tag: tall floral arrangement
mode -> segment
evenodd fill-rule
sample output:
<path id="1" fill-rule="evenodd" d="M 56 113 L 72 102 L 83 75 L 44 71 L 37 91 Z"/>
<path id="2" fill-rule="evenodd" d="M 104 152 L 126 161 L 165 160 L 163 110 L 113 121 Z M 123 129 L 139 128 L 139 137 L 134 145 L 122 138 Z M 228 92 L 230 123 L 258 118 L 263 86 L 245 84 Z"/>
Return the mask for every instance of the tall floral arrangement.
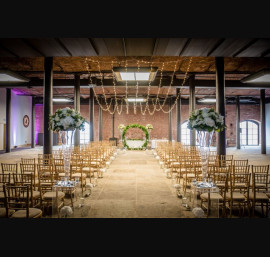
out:
<path id="1" fill-rule="evenodd" d="M 187 127 L 190 129 L 194 129 L 198 131 L 206 131 L 210 132 L 215 131 L 219 132 L 224 130 L 226 127 L 224 123 L 224 117 L 216 112 L 213 108 L 205 108 L 207 107 L 195 110 L 191 113 L 191 114 L 189 118 L 188 125 Z"/>
<path id="2" fill-rule="evenodd" d="M 125 129 L 125 125 L 123 124 L 119 124 L 118 129 L 122 130 Z"/>
<path id="3" fill-rule="evenodd" d="M 50 118 L 49 124 L 49 128 L 53 131 L 65 131 L 78 129 L 80 130 L 84 130 L 85 122 L 85 118 L 83 118 L 79 112 L 72 109 L 68 107 L 64 107 L 66 108 L 58 109 L 56 110 L 55 114 L 51 115 L 50 114 L 49 120 Z"/>
<path id="4" fill-rule="evenodd" d="M 152 130 L 153 128 L 152 124 L 148 124 L 145 126 L 147 130 Z"/>

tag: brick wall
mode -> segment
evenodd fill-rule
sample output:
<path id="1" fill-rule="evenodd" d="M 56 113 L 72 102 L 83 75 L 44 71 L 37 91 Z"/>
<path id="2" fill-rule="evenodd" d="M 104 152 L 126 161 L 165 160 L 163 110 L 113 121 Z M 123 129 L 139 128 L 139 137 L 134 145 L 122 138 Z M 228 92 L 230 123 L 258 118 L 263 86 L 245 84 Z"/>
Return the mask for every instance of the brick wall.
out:
<path id="1" fill-rule="evenodd" d="M 115 123 L 114 125 L 115 137 L 120 138 L 120 133 L 118 129 L 118 125 L 121 124 L 127 125 L 131 123 L 136 123 L 144 125 L 149 123 L 153 125 L 154 128 L 151 133 L 151 138 L 154 139 L 162 139 L 160 138 L 168 139 L 168 113 L 163 113 L 162 111 L 156 112 L 152 115 L 146 114 L 143 116 L 137 106 L 137 114 L 134 114 L 133 107 L 130 106 L 129 110 L 129 114 L 126 114 L 126 110 L 123 106 L 123 111 L 120 116 L 116 111 L 115 116 Z M 227 127 L 226 136 L 228 140 L 228 145 L 233 146 L 236 142 L 236 120 L 235 105 L 226 105 L 226 123 Z M 240 109 L 241 115 L 241 121 L 249 119 L 260 121 L 260 110 L 259 105 L 241 105 Z M 103 140 L 108 140 L 112 135 L 112 115 L 103 111 Z M 36 133 L 43 133 L 43 105 L 36 105 Z M 95 104 L 94 111 L 94 140 L 98 141 L 98 126 L 99 106 Z M 187 120 L 189 116 L 189 105 L 181 105 L 181 121 L 183 122 Z M 174 108 L 172 112 L 173 139 L 176 140 L 176 108 Z M 81 114 L 89 122 L 89 105 L 81 105 Z M 213 105 L 198 105 L 197 108 L 208 107 L 216 107 Z M 59 108 L 63 108 L 67 105 L 63 106 L 58 105 L 53 107 L 53 112 Z M 71 105 L 69 107 L 74 108 Z"/>

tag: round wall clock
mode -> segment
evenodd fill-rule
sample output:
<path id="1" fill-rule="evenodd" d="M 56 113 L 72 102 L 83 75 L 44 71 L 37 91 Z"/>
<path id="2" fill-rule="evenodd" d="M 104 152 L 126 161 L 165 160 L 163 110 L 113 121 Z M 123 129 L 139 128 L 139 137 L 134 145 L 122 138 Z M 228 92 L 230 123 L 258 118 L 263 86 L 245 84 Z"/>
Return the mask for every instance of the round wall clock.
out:
<path id="1" fill-rule="evenodd" d="M 25 115 L 23 118 L 23 123 L 24 127 L 28 127 L 30 122 L 29 119 L 28 115 Z"/>

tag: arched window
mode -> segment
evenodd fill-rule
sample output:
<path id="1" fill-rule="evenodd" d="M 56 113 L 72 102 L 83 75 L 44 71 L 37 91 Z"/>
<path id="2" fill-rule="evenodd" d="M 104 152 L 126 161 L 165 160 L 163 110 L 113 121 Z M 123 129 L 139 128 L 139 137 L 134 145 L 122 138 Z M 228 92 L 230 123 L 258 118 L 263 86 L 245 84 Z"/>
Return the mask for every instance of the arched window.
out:
<path id="1" fill-rule="evenodd" d="M 243 145 L 259 145 L 259 123 L 255 121 L 251 120 L 247 120 L 240 123 L 240 144 Z"/>
<path id="2" fill-rule="evenodd" d="M 181 140 L 182 144 L 189 145 L 190 145 L 190 130 L 188 127 L 187 129 L 188 121 L 186 121 L 182 123 L 181 128 Z"/>

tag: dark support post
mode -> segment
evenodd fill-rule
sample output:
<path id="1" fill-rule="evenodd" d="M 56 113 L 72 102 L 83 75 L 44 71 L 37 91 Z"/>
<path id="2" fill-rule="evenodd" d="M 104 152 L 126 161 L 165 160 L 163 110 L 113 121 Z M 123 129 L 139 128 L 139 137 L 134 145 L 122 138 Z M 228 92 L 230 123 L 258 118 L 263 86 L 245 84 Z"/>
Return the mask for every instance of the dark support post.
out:
<path id="1" fill-rule="evenodd" d="M 225 109 L 225 86 L 224 65 L 224 57 L 217 57 L 215 58 L 216 70 L 216 110 L 220 115 L 224 116 L 224 123 L 226 114 Z M 220 155 L 226 155 L 226 130 L 221 131 L 223 132 L 217 132 L 217 154 Z"/>
<path id="2" fill-rule="evenodd" d="M 169 128 L 169 135 L 168 135 L 170 143 L 172 140 L 172 111 L 170 111 L 169 114 L 169 122 L 168 120 L 169 124 L 168 123 L 169 127 L 168 130 Z M 171 109 L 172 105 L 172 100 L 170 97 L 169 105 L 169 109 Z"/>
<path id="3" fill-rule="evenodd" d="M 44 64 L 44 91 L 43 96 L 44 94 L 43 101 L 44 109 L 43 113 L 44 117 L 44 125 L 43 152 L 45 154 L 52 154 L 52 132 L 49 128 L 49 117 L 52 113 L 52 109 L 53 83 L 53 57 L 45 57 Z"/>
<path id="4" fill-rule="evenodd" d="M 32 116 L 31 120 L 32 122 L 31 126 L 32 124 L 31 129 L 31 148 L 35 148 L 35 96 L 32 96 Z"/>
<path id="5" fill-rule="evenodd" d="M 103 127 L 102 118 L 102 109 L 99 105 L 99 127 L 98 125 L 99 129 L 99 141 L 102 141 L 102 136 L 103 138 L 102 133 L 102 125 Z"/>
<path id="6" fill-rule="evenodd" d="M 6 153 L 11 152 L 11 90 L 12 89 L 8 88 L 6 90 Z"/>
<path id="7" fill-rule="evenodd" d="M 236 98 L 236 145 L 237 149 L 241 149 L 240 142 L 240 98 L 238 95 Z"/>
<path id="8" fill-rule="evenodd" d="M 90 88 L 89 106 L 89 112 L 90 116 L 89 119 L 90 135 L 90 142 L 93 141 L 94 141 L 94 92 L 92 88 Z"/>
<path id="9" fill-rule="evenodd" d="M 261 128 L 261 154 L 266 154 L 266 125 L 265 108 L 265 89 L 261 89 L 260 92 L 260 110 Z"/>
<path id="10" fill-rule="evenodd" d="M 180 95 L 177 101 L 176 110 L 177 128 L 177 142 L 181 142 L 181 97 Z M 178 87 L 176 90 L 176 97 L 180 94 L 180 90 Z"/>
<path id="11" fill-rule="evenodd" d="M 75 74 L 74 77 L 75 81 L 74 79 L 74 107 L 76 111 L 80 112 L 80 76 L 79 74 Z M 80 130 L 76 129 L 74 135 L 74 146 L 79 146 L 80 144 Z"/>
<path id="12" fill-rule="evenodd" d="M 189 114 L 191 114 L 191 112 L 195 110 L 196 106 L 195 89 L 195 75 L 193 74 L 191 74 L 189 80 L 189 94 L 190 92 L 189 101 Z M 192 130 L 190 130 L 190 144 L 191 146 L 195 146 L 196 144 L 196 130 L 194 129 Z"/>

